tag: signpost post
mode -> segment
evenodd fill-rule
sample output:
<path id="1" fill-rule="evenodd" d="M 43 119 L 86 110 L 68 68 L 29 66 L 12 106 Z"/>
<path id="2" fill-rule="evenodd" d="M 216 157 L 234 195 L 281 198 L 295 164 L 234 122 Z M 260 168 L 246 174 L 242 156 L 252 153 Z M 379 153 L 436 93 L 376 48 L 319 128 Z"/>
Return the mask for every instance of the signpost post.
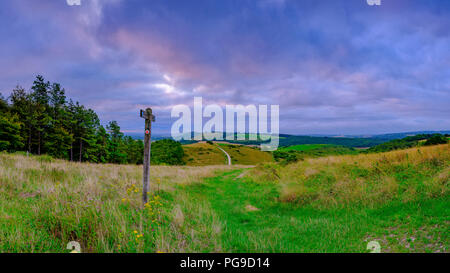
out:
<path id="1" fill-rule="evenodd" d="M 150 174 L 150 166 L 151 144 L 151 122 L 155 122 L 155 117 L 152 113 L 152 108 L 148 108 L 145 111 L 140 109 L 140 117 L 145 119 L 145 127 L 144 150 L 143 173 L 143 193 L 142 198 L 144 206 L 148 201 L 149 184 Z"/>

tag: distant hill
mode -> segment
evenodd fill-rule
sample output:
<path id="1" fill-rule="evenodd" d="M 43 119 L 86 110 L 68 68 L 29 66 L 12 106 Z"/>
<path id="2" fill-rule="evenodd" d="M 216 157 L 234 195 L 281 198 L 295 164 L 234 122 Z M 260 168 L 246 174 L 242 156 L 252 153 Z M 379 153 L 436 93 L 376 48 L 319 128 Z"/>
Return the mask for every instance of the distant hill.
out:
<path id="1" fill-rule="evenodd" d="M 282 147 L 295 145 L 308 144 L 327 144 L 343 146 L 350 147 L 370 147 L 375 146 L 382 143 L 387 141 L 383 139 L 369 138 L 357 138 L 335 137 L 324 137 L 302 136 L 298 136 L 286 134 L 279 134 L 279 146 Z M 235 144 L 250 145 L 258 145 L 262 143 L 266 143 L 268 141 L 256 140 L 248 140 L 248 134 L 245 135 L 247 140 L 224 140 L 227 142 Z M 197 141 L 187 141 L 183 140 L 182 143 L 185 144 L 189 144 Z M 235 139 L 237 139 L 237 134 L 235 134 Z M 225 132 L 223 138 L 225 139 Z"/>
<path id="2" fill-rule="evenodd" d="M 406 149 L 423 145 L 441 144 L 448 140 L 444 135 L 440 134 L 417 134 L 419 135 L 408 136 L 401 139 L 394 139 L 389 141 L 370 148 L 365 151 L 369 153 L 372 152 L 385 152 L 402 149 Z M 429 143 L 431 139 L 437 139 L 437 143 L 432 143 L 434 142 Z"/>
<path id="3" fill-rule="evenodd" d="M 400 139 L 411 136 L 422 135 L 443 134 L 441 135 L 450 134 L 450 131 L 415 131 L 413 132 L 404 132 L 398 133 L 380 134 L 367 136 L 370 138 L 383 139 L 387 140 Z M 354 136 L 357 137 L 364 137 L 362 136 Z"/>
<path id="4" fill-rule="evenodd" d="M 342 134 L 337 135 L 335 134 L 308 134 L 304 136 L 317 137 L 322 137 L 343 138 L 372 138 L 389 140 L 396 139 L 400 139 L 405 137 L 418 135 L 423 134 L 440 134 L 444 135 L 446 134 L 450 134 L 450 130 L 443 130 L 439 131 L 420 131 L 402 132 L 396 133 L 374 134 L 354 134 L 350 135 Z"/>
<path id="5" fill-rule="evenodd" d="M 375 146 L 386 141 L 382 139 L 370 138 L 358 138 L 336 137 L 320 137 L 302 136 L 284 135 L 280 135 L 280 147 L 304 144 L 329 144 L 350 147 L 370 147 Z"/>
<path id="6" fill-rule="evenodd" d="M 185 155 L 183 159 L 187 166 L 222 165 L 228 164 L 226 156 L 217 146 L 218 145 L 229 154 L 233 165 L 255 165 L 259 163 L 273 161 L 273 157 L 270 153 L 261 151 L 257 148 L 241 145 L 233 145 L 222 143 L 209 144 L 204 142 L 200 142 L 198 143 L 183 145 L 183 148 Z"/>
<path id="7" fill-rule="evenodd" d="M 417 131 L 413 132 L 407 132 L 371 135 L 361 135 L 319 136 L 280 134 L 279 137 L 279 146 L 283 147 L 306 144 L 326 144 L 357 148 L 369 148 L 391 140 L 400 139 L 411 136 L 421 135 L 428 134 L 426 135 L 437 134 L 450 134 L 450 131 Z M 226 142 L 237 144 L 250 145 L 258 145 L 267 141 L 255 140 L 257 141 L 249 140 L 249 134 L 245 134 L 246 140 L 231 140 L 233 141 L 226 140 Z M 158 135 L 152 136 L 152 140 L 155 140 L 167 138 L 172 138 L 169 136 Z M 196 143 L 199 141 L 193 140 L 181 140 L 181 144 L 189 144 Z M 131 134 L 126 134 L 135 138 L 142 139 L 144 135 L 133 133 Z M 194 133 L 191 133 L 191 138 L 193 139 Z M 235 134 L 235 139 L 237 139 L 238 133 Z M 223 139 L 225 139 L 225 133 L 223 133 Z"/>

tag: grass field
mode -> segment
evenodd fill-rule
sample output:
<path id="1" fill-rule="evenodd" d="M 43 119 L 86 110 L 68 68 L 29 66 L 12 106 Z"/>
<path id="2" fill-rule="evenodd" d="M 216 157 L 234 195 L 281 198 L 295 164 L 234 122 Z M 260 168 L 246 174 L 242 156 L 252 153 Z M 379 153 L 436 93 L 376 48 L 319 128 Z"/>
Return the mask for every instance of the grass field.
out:
<path id="1" fill-rule="evenodd" d="M 193 144 L 183 145 L 183 149 L 185 154 L 183 161 L 189 166 L 197 166 L 218 165 L 223 165 L 227 164 L 227 159 L 223 152 L 219 149 L 213 145 L 205 143 L 195 143 Z"/>
<path id="2" fill-rule="evenodd" d="M 449 192 L 450 170 L 450 145 L 441 145 L 385 153 L 321 157 L 283 166 L 272 163 L 263 163 L 254 168 L 242 166 L 226 166 L 178 167 L 158 166 L 152 167 L 150 203 L 143 208 L 140 200 L 141 168 L 137 166 L 81 164 L 55 160 L 48 157 L 27 157 L 20 155 L 0 154 L 0 252 L 66 252 L 67 242 L 74 240 L 80 242 L 83 252 L 366 252 L 367 241 L 376 240 L 380 243 L 382 252 L 449 252 L 450 197 Z"/>
<path id="3" fill-rule="evenodd" d="M 220 147 L 226 151 L 230 156 L 233 164 L 250 165 L 254 165 L 265 162 L 272 162 L 273 158 L 271 154 L 267 152 L 260 151 L 259 147 L 252 147 L 241 145 L 235 145 L 229 144 L 219 143 Z"/>
<path id="4" fill-rule="evenodd" d="M 321 148 L 330 147 L 334 147 L 334 145 L 326 144 L 303 144 L 301 145 L 296 145 L 285 147 L 280 148 L 277 150 L 284 151 L 308 151 L 317 149 Z"/>
<path id="5" fill-rule="evenodd" d="M 305 159 L 305 158 L 330 156 L 335 155 L 356 155 L 360 153 L 359 149 L 342 146 L 327 144 L 304 144 L 300 145 L 296 145 L 284 147 L 280 147 L 277 151 L 274 152 L 274 157 L 277 161 L 281 162 L 285 161 L 292 162 L 295 156 L 296 161 Z"/>
<path id="6" fill-rule="evenodd" d="M 260 151 L 259 148 L 239 145 L 219 143 L 209 144 L 205 142 L 200 142 L 192 144 L 182 145 L 185 153 L 183 160 L 189 166 L 197 166 L 220 165 L 226 165 L 228 161 L 226 155 L 216 146 L 218 145 L 228 153 L 232 160 L 232 164 L 243 165 L 255 165 L 264 162 L 273 162 L 272 154 Z"/>

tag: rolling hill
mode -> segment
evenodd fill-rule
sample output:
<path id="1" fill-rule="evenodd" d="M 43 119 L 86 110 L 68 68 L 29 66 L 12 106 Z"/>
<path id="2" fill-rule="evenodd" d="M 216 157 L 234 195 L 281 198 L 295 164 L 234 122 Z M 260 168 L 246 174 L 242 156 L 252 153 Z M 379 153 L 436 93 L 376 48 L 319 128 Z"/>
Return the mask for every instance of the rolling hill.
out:
<path id="1" fill-rule="evenodd" d="M 238 145 L 219 143 L 220 147 L 226 151 L 230 156 L 233 164 L 248 165 L 254 165 L 265 162 L 272 162 L 273 158 L 271 153 L 267 152 L 260 151 L 259 147 L 253 147 L 242 145 Z"/>
<path id="2" fill-rule="evenodd" d="M 182 145 L 185 154 L 182 160 L 189 166 L 196 166 L 217 165 L 224 165 L 228 163 L 226 157 L 222 151 L 213 145 L 205 143 L 194 143 L 192 144 Z"/>
<path id="3" fill-rule="evenodd" d="M 233 165 L 255 165 L 259 163 L 273 161 L 271 153 L 263 152 L 258 149 L 260 148 L 239 145 L 219 143 L 209 144 L 206 142 L 199 142 L 197 143 L 183 145 L 183 149 L 185 154 L 183 159 L 187 166 L 193 166 L 220 165 L 227 164 L 227 156 L 216 146 L 218 145 L 229 154 Z"/>

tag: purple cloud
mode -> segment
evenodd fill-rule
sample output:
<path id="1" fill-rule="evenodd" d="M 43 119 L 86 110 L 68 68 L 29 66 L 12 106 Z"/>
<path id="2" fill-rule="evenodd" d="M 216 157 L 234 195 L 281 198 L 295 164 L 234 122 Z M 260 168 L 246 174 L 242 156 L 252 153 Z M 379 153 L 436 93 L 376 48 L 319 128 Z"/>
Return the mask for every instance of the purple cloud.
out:
<path id="1" fill-rule="evenodd" d="M 118 120 L 125 131 L 139 131 L 142 125 L 137 113 L 140 108 L 152 106 L 158 118 L 154 132 L 168 133 L 171 124 L 170 109 L 175 104 L 193 104 L 193 96 L 203 96 L 204 103 L 229 104 L 280 104 L 280 132 L 301 134 L 316 133 L 333 133 L 354 134 L 422 130 L 450 129 L 450 18 L 446 15 L 450 10 L 450 4 L 439 1 L 384 1 L 380 7 L 370 7 L 362 0 L 340 1 L 246 0 L 214 1 L 131 1 L 82 0 L 82 6 L 69 6 L 63 1 L 3 1 L 0 5 L 0 17 L 2 42 L 0 46 L 0 91 L 7 96 L 17 83 L 29 88 L 35 74 L 43 74 L 48 80 L 60 82 L 66 89 L 69 96 L 96 110 L 103 121 Z"/>

